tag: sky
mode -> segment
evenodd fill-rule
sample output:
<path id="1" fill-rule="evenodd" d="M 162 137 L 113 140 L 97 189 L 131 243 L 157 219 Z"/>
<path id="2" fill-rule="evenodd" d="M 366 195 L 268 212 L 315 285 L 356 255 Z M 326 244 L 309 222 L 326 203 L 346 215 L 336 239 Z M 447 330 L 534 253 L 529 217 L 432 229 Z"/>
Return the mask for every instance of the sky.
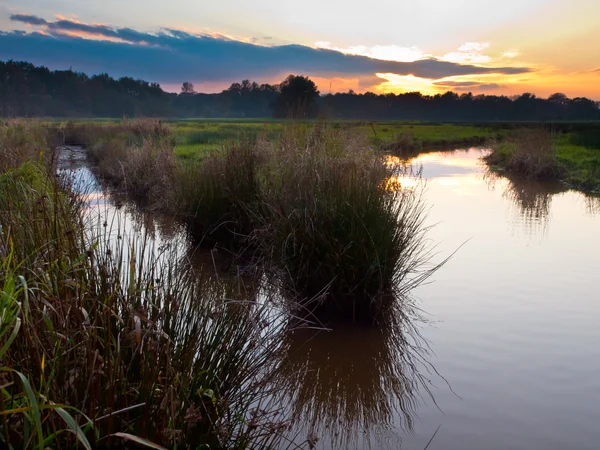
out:
<path id="1" fill-rule="evenodd" d="M 378 93 L 419 91 L 425 94 L 442 93 L 449 90 L 476 94 L 515 95 L 528 91 L 544 98 L 556 92 L 600 100 L 600 0 L 424 0 L 409 2 L 394 0 L 374 0 L 364 3 L 335 0 L 304 0 L 300 3 L 268 0 L 221 0 L 212 2 L 191 0 L 102 0 L 0 0 L 0 60 L 23 60 L 57 69 L 73 69 L 91 74 L 106 72 L 115 77 L 130 76 L 160 83 L 166 90 L 177 91 L 183 81 L 191 81 L 201 92 L 217 92 L 242 79 L 254 80 L 260 83 L 278 83 L 290 73 L 306 75 L 315 80 L 321 92 L 370 91 Z"/>

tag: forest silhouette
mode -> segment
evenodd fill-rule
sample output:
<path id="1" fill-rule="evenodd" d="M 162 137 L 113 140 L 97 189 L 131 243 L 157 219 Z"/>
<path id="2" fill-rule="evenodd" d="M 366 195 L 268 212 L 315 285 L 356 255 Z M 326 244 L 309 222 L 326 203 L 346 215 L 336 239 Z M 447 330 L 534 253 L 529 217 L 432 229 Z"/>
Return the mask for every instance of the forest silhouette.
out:
<path id="1" fill-rule="evenodd" d="M 600 103 L 584 97 L 572 98 L 558 92 L 546 99 L 527 93 L 515 97 L 450 92 L 434 95 L 424 95 L 418 92 L 378 94 L 370 92 L 359 94 L 352 92 L 321 95 L 309 77 L 290 75 L 280 84 L 260 84 L 246 80 L 232 85 L 220 93 L 197 93 L 190 82 L 184 82 L 180 93 L 165 92 L 159 84 L 126 77 L 116 79 L 106 74 L 88 75 L 70 70 L 51 70 L 25 62 L 0 62 L 0 115 L 4 117 L 136 117 L 209 118 L 326 117 L 332 119 L 378 120 L 467 121 L 589 121 L 600 120 Z"/>

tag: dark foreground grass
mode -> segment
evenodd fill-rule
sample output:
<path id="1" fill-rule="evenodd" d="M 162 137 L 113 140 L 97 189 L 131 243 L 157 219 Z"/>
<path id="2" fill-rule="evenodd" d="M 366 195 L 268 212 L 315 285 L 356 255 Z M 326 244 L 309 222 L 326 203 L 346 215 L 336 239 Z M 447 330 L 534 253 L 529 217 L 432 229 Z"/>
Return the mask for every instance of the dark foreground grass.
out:
<path id="1" fill-rule="evenodd" d="M 109 239 L 117 230 L 94 228 L 81 218 L 82 199 L 73 194 L 42 165 L 28 163 L 0 174 L 0 437 L 2 448 L 100 448 L 120 446 L 131 440 L 147 445 L 174 448 L 280 448 L 285 423 L 268 403 L 269 387 L 278 371 L 277 356 L 285 343 L 280 334 L 284 328 L 269 324 L 286 322 L 274 309 L 251 302 L 225 300 L 232 291 L 225 281 L 189 272 L 187 264 L 164 252 L 159 255 L 142 242 Z"/>
<path id="2" fill-rule="evenodd" d="M 589 192 L 600 192 L 600 149 L 573 144 L 586 139 L 592 145 L 595 134 L 589 133 L 582 137 L 578 134 L 568 134 L 556 135 L 542 129 L 524 129 L 513 132 L 507 140 L 492 146 L 492 152 L 485 160 L 490 166 L 533 179 L 544 180 L 559 180 L 574 188 Z"/>

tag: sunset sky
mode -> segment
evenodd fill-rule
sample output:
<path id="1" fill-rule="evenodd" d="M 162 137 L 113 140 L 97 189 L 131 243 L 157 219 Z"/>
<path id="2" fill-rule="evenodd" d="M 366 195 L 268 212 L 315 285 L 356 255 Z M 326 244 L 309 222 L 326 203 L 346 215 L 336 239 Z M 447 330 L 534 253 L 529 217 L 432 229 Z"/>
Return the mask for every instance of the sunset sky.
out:
<path id="1" fill-rule="evenodd" d="M 278 83 L 289 73 L 308 75 L 316 81 L 322 93 L 352 90 L 358 91 L 391 92 L 419 91 L 428 94 L 448 91 L 511 95 L 529 92 L 545 97 L 555 92 L 563 92 L 571 97 L 584 96 L 600 101 L 600 0 L 423 0 L 412 2 L 393 0 L 373 0 L 361 4 L 338 0 L 290 2 L 266 0 L 231 0 L 209 1 L 175 0 L 105 0 L 101 1 L 41 0 L 0 0 L 0 59 L 24 60 L 56 69 L 71 68 L 91 74 L 105 72 L 117 77 L 126 75 L 158 82 L 167 90 L 177 90 L 183 81 L 192 81 L 200 92 L 218 92 L 233 82 L 248 78 L 260 82 Z"/>

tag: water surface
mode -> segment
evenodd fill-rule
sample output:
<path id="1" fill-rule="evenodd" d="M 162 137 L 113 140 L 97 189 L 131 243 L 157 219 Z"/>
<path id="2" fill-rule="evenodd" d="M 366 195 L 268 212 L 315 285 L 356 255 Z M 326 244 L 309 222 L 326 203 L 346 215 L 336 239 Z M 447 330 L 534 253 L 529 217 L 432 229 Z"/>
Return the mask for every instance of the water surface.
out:
<path id="1" fill-rule="evenodd" d="M 436 245 L 433 261 L 437 263 L 461 247 L 430 281 L 412 292 L 417 307 L 398 330 L 388 331 L 343 325 L 329 333 L 303 329 L 290 335 L 287 375 L 290 387 L 281 398 L 281 407 L 295 418 L 289 438 L 298 443 L 310 438 L 316 448 L 424 449 L 439 427 L 429 449 L 458 450 L 600 449 L 600 206 L 600 201 L 569 190 L 561 184 L 541 183 L 489 174 L 480 161 L 484 150 L 425 153 L 412 162 L 422 166 L 427 183 L 424 199 L 428 209 L 429 240 Z M 142 236 L 149 230 L 157 247 L 175 244 L 188 257 L 192 247 L 182 228 L 170 218 L 140 213 L 128 208 L 123 225 L 110 227 L 112 233 Z M 61 162 L 64 169 L 74 170 L 88 194 L 89 208 L 95 207 L 97 228 L 117 216 L 114 200 L 102 194 L 98 185 L 88 188 L 94 180 L 77 149 Z M 215 265 L 213 254 L 192 258 L 199 265 Z"/>
<path id="2" fill-rule="evenodd" d="M 599 202 L 559 185 L 496 177 L 487 174 L 480 161 L 482 150 L 424 154 L 418 158 L 428 182 L 426 200 L 430 208 L 428 222 L 435 225 L 428 236 L 437 244 L 440 255 L 445 255 L 469 240 L 444 267 L 437 272 L 432 283 L 419 287 L 415 293 L 434 324 L 422 330 L 437 355 L 431 361 L 448 381 L 457 395 L 442 386 L 433 393 L 441 410 L 427 402 L 418 410 L 414 436 L 404 436 L 403 449 L 423 449 L 437 427 L 442 426 L 430 447 L 448 450 L 505 449 L 600 449 L 600 229 Z"/>

